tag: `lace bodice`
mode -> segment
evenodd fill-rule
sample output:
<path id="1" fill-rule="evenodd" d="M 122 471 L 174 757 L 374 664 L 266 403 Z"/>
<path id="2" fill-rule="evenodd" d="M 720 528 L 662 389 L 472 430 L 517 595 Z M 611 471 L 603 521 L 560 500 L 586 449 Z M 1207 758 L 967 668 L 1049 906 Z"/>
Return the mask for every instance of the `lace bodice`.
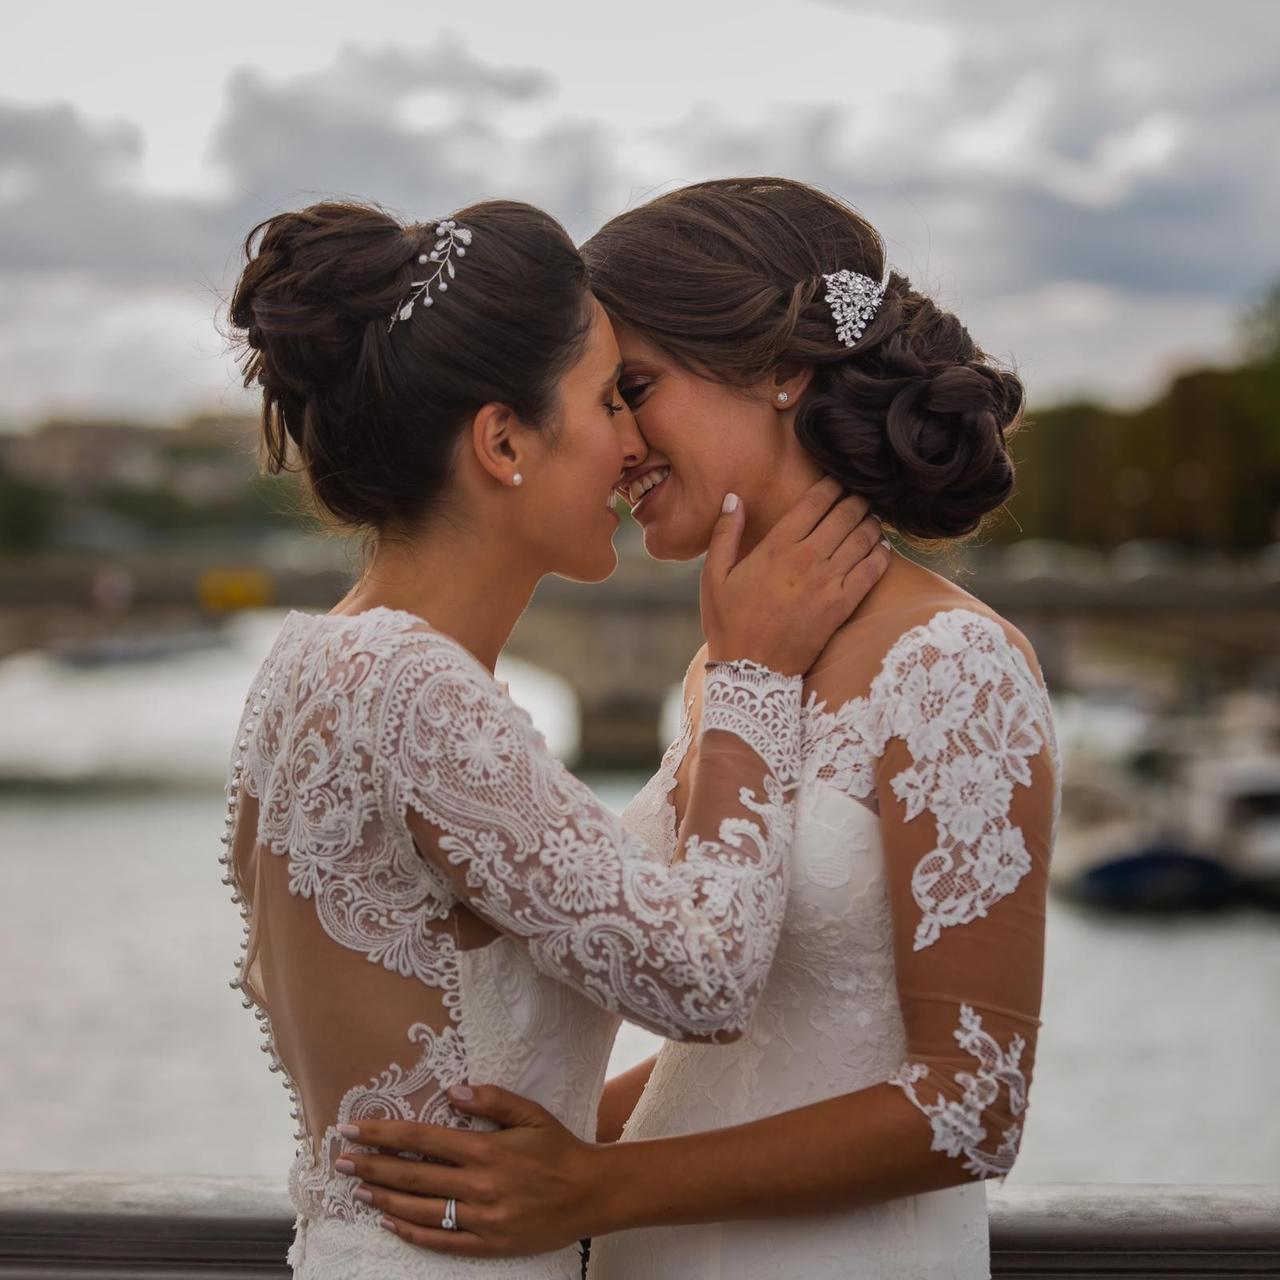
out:
<path id="1" fill-rule="evenodd" d="M 496 1083 L 534 1098 L 582 1137 L 592 1137 L 599 1089 L 620 1016 L 677 1040 L 730 1041 L 745 1028 L 766 981 L 781 926 L 787 887 L 791 808 L 785 793 L 798 779 L 801 682 L 746 662 L 716 667 L 706 676 L 696 792 L 676 838 L 680 859 L 634 835 L 555 759 L 527 716 L 466 650 L 413 615 L 377 608 L 355 616 L 289 614 L 246 699 L 231 768 L 223 862 L 246 924 L 244 948 L 234 981 L 265 1032 L 264 1049 L 292 1095 L 300 1145 L 290 1183 L 300 1225 L 291 1260 L 306 1277 L 361 1276 L 362 1257 L 377 1275 L 453 1276 L 496 1267 L 443 1261 L 387 1236 L 332 1162 L 351 1147 L 337 1132 L 339 1122 L 379 1116 L 464 1126 L 470 1122 L 447 1107 L 446 1087 L 467 1080 Z M 578 1275 L 576 1249 L 496 1268 L 529 1277 Z"/>
<path id="2" fill-rule="evenodd" d="M 989 1275 L 984 1178 L 1005 1176 L 1014 1163 L 1025 1117 L 1039 1016 L 1048 861 L 1058 812 L 1058 762 L 1048 698 L 1020 637 L 998 619 L 968 608 L 945 608 L 851 630 L 846 646 L 828 651 L 807 680 L 789 898 L 773 970 L 744 1037 L 725 1047 L 666 1044 L 622 1139 L 637 1140 L 725 1127 L 879 1085 L 917 1114 L 921 1144 L 954 1168 L 957 1185 L 848 1212 L 808 1217 L 625 1231 L 593 1241 L 590 1280 L 726 1275 L 752 1280 L 787 1274 L 822 1280 L 853 1275 L 938 1280 L 972 1280 Z M 685 752 L 694 752 L 701 693 L 697 663 L 686 680 L 686 724 L 658 775 L 623 818 L 664 830 L 654 811 L 662 802 L 676 819 L 670 800 Z"/>

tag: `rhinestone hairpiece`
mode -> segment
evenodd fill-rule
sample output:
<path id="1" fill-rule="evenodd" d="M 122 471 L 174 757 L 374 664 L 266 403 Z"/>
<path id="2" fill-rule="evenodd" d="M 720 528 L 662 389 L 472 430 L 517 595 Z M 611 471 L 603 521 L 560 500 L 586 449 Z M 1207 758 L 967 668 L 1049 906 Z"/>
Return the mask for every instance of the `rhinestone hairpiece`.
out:
<path id="1" fill-rule="evenodd" d="M 451 281 L 456 275 L 453 256 L 463 257 L 472 240 L 472 230 L 458 226 L 453 219 L 447 219 L 436 224 L 435 231 L 437 238 L 432 250 L 418 254 L 417 262 L 423 265 L 434 264 L 434 268 L 424 279 L 411 281 L 412 292 L 405 301 L 398 305 L 390 320 L 388 331 L 400 320 L 407 320 L 411 317 L 415 304 L 421 299 L 423 306 L 433 306 L 434 300 L 429 290 L 432 284 L 438 282 L 438 292 L 446 292 L 449 286 L 446 274 Z"/>
<path id="2" fill-rule="evenodd" d="M 838 339 L 847 347 L 853 346 L 862 335 L 884 297 L 887 281 L 879 282 L 863 274 L 846 269 L 823 275 L 828 287 L 824 300 L 830 305 Z"/>

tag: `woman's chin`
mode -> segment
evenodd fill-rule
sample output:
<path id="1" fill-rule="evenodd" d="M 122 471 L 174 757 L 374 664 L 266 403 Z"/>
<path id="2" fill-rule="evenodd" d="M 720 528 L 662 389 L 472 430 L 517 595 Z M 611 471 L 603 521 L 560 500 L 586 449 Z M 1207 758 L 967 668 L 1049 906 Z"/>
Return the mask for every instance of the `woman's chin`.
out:
<path id="1" fill-rule="evenodd" d="M 643 526 L 643 543 L 646 554 L 651 558 L 662 561 L 685 561 L 694 559 L 706 552 L 710 537 L 700 539 L 690 536 L 690 531 L 686 529 L 676 530 L 669 521 L 661 521 Z"/>
<path id="2" fill-rule="evenodd" d="M 616 549 L 611 542 L 606 547 L 589 558 L 557 570 L 557 576 L 573 581 L 588 583 L 600 582 L 609 578 L 618 567 L 618 557 Z"/>

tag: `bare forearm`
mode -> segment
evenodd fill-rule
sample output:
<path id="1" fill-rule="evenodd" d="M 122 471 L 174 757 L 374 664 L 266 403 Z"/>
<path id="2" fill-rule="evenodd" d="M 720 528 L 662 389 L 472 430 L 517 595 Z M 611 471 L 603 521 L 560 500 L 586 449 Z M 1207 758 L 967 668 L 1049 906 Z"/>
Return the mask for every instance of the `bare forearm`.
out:
<path id="1" fill-rule="evenodd" d="M 637 1104 L 657 1060 L 656 1055 L 607 1081 L 603 1090 L 598 1108 L 596 1142 L 601 1143 L 613 1143 L 617 1141 L 626 1122 Z"/>
<path id="2" fill-rule="evenodd" d="M 884 1084 L 742 1125 L 669 1139 L 619 1143 L 597 1150 L 601 1175 L 597 1182 L 599 1234 L 634 1227 L 782 1216 L 845 1209 L 973 1181 L 958 1159 L 930 1150 L 931 1132 L 927 1121 L 896 1086 Z"/>

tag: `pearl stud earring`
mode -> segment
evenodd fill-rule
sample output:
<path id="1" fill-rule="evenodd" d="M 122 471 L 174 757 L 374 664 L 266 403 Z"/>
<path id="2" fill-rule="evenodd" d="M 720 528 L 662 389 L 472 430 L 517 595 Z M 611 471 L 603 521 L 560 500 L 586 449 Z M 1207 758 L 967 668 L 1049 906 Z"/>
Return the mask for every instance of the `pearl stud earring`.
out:
<path id="1" fill-rule="evenodd" d="M 780 404 L 786 404 L 789 400 L 789 394 L 785 391 L 780 391 L 777 395 L 777 399 Z"/>
<path id="2" fill-rule="evenodd" d="M 523 482 L 523 477 L 521 473 L 517 472 L 512 475 L 512 484 L 519 487 Z"/>

